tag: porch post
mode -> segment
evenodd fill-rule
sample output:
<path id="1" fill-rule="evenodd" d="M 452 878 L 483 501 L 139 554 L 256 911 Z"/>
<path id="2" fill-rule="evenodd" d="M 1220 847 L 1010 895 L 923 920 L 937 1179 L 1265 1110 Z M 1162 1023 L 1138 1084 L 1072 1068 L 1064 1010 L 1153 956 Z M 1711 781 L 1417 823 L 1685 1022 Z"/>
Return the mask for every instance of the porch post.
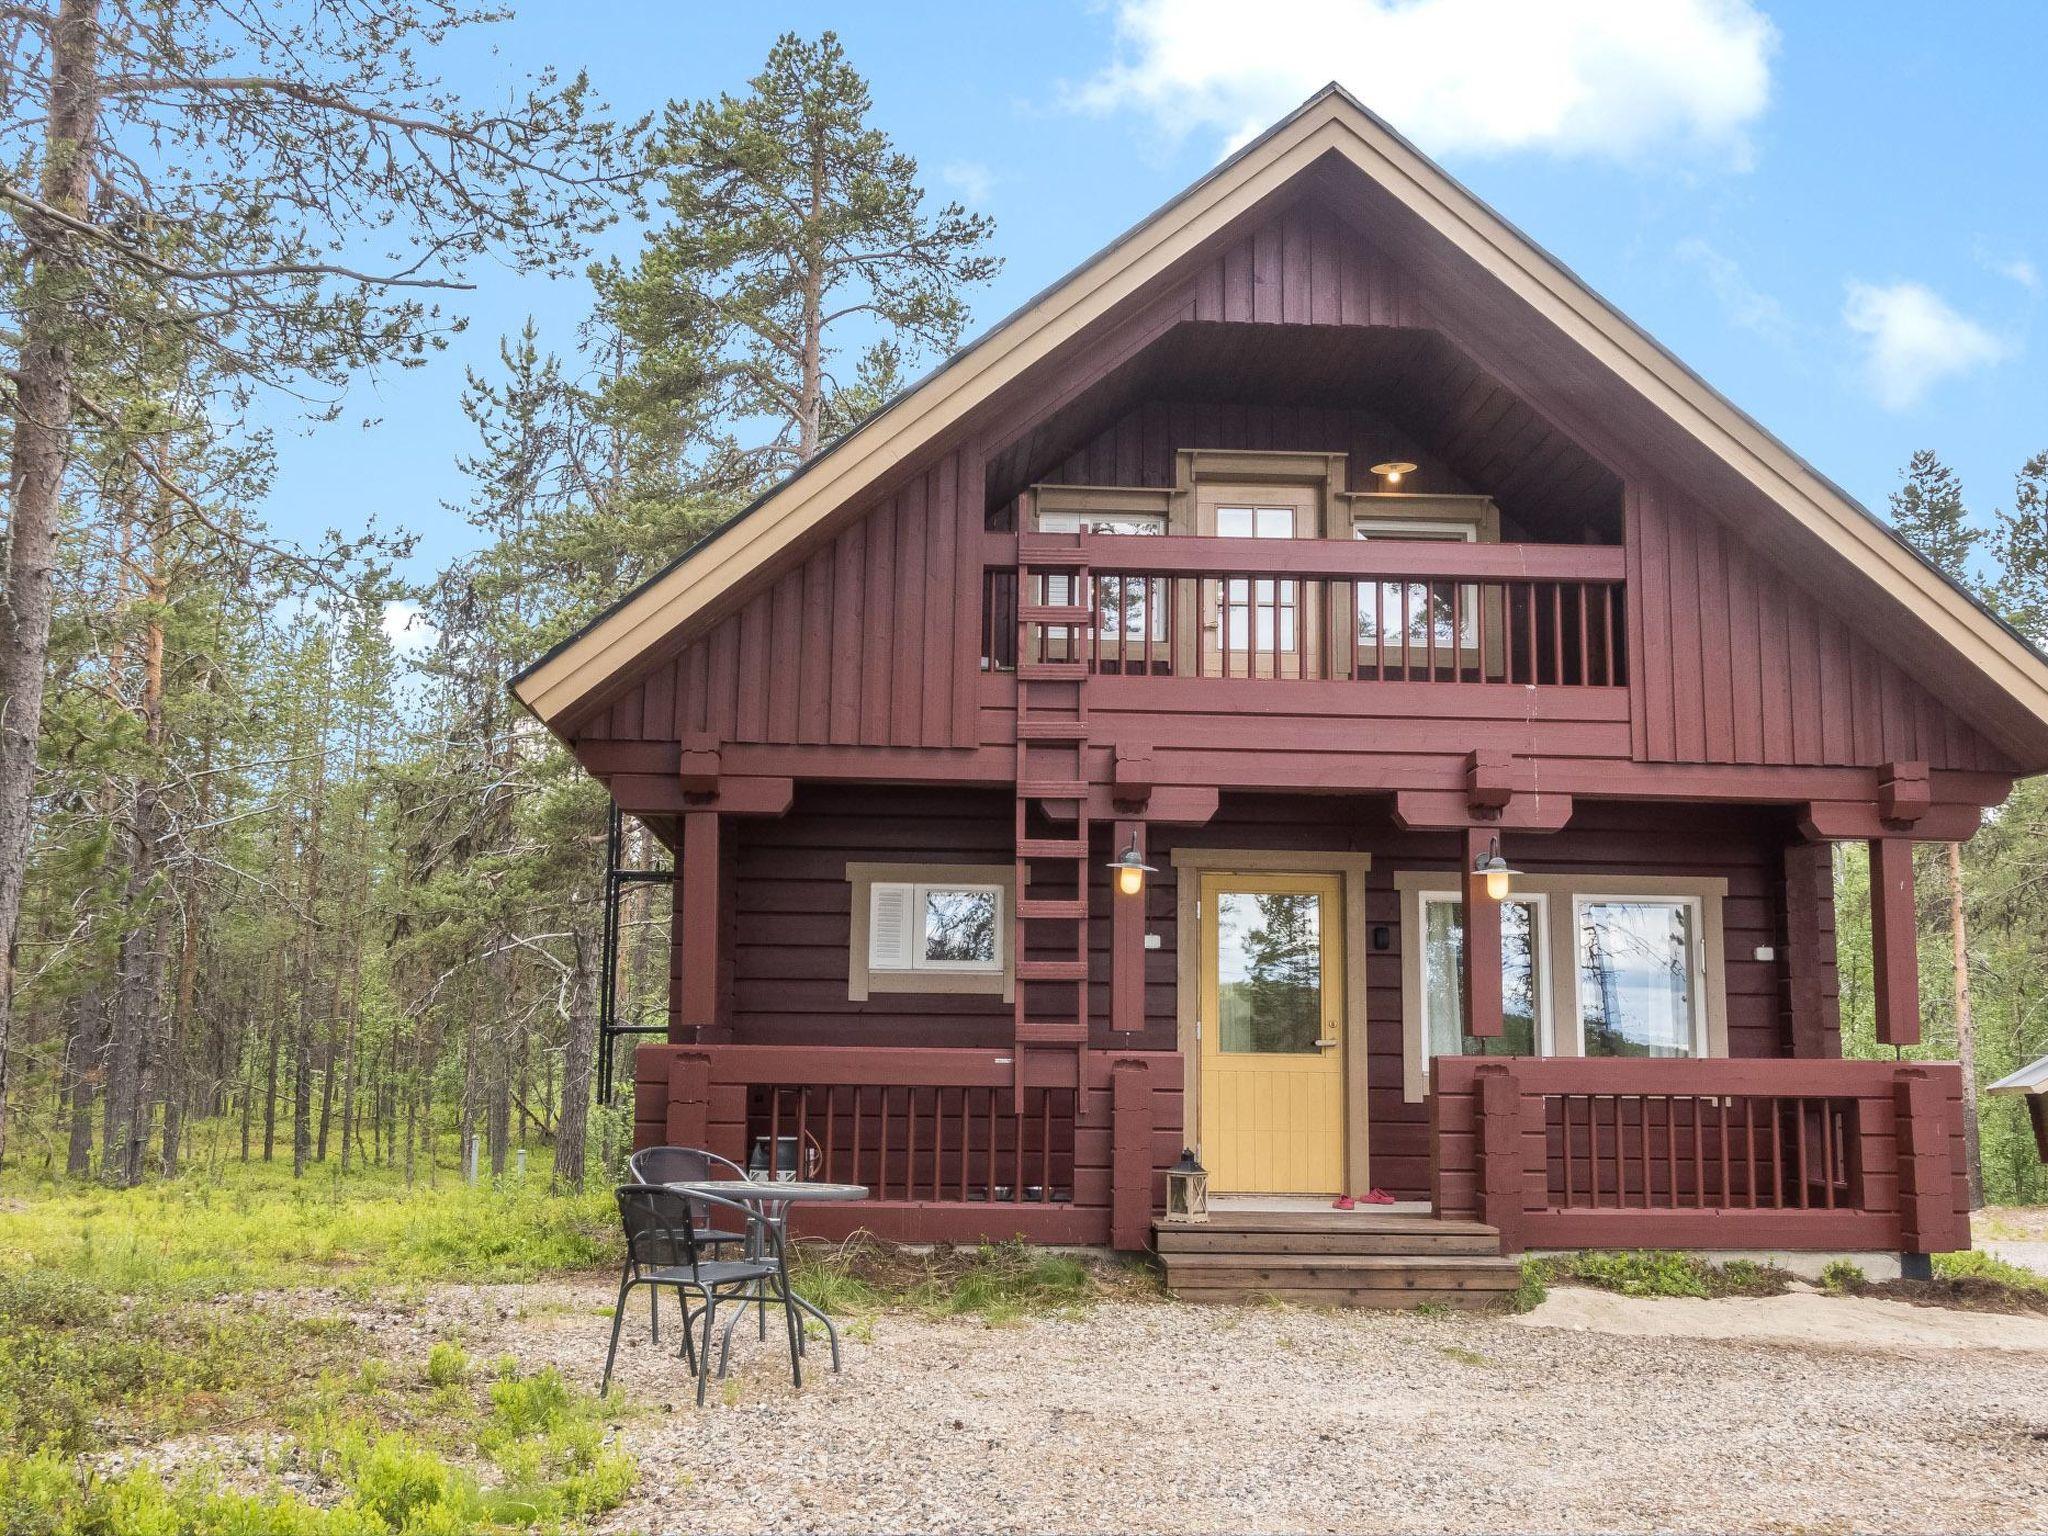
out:
<path id="1" fill-rule="evenodd" d="M 1111 995 L 1110 1024 L 1112 1031 L 1133 1032 L 1144 1028 L 1145 917 L 1149 891 L 1128 897 L 1116 891 L 1112 876 L 1110 891 L 1111 917 Z M 1145 823 L 1135 819 L 1117 819 L 1111 847 L 1119 854 L 1127 847 L 1135 846 L 1142 860 L 1147 854 Z"/>
<path id="2" fill-rule="evenodd" d="M 1153 1209 L 1153 1151 L 1154 1105 L 1149 1062 L 1141 1057 L 1119 1057 L 1113 1061 L 1110 1074 L 1111 1142 L 1111 1246 L 1120 1251 L 1140 1251 L 1148 1247 Z"/>
<path id="3" fill-rule="evenodd" d="M 1485 856 L 1496 833 L 1484 827 L 1466 827 L 1463 842 L 1463 934 L 1462 987 L 1465 1034 L 1482 1039 L 1498 1038 L 1503 1032 L 1502 943 L 1500 904 L 1486 895 L 1485 876 L 1475 873 L 1475 865 Z"/>
<path id="4" fill-rule="evenodd" d="M 681 859 L 675 888 L 677 963 L 675 1026 L 680 1039 L 688 1041 L 716 1040 L 725 1019 L 722 929 L 724 918 L 721 817 L 717 811 L 692 811 L 684 813 Z"/>
<path id="5" fill-rule="evenodd" d="M 1919 1043 L 1921 1026 L 1919 1001 L 1912 845 L 1906 838 L 1875 838 L 1869 841 L 1870 921 L 1873 963 L 1876 1038 L 1881 1043 L 1901 1046 Z"/>

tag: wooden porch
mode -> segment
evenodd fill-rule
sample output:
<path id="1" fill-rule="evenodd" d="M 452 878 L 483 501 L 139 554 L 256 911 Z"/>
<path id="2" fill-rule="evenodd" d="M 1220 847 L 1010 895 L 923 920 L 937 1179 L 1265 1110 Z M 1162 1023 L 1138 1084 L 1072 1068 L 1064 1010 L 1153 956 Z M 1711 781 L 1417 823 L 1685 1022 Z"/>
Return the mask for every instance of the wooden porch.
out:
<path id="1" fill-rule="evenodd" d="M 657 1044 L 637 1054 L 636 1143 L 704 1146 L 731 1158 L 801 1156 L 806 1174 L 868 1185 L 872 1200 L 802 1212 L 804 1235 L 838 1239 L 860 1230 L 907 1242 L 1027 1241 L 1159 1250 L 1174 1289 L 1194 1296 L 1325 1291 L 1331 1304 L 1377 1304 L 1366 1293 L 1439 1301 L 1452 1293 L 1485 1299 L 1514 1284 L 1506 1256 L 1532 1249 L 1665 1247 L 1746 1250 L 1941 1252 L 1969 1246 L 1958 1071 L 1954 1065 L 1811 1059 L 1625 1059 L 1441 1057 L 1432 1062 L 1430 1212 L 1222 1205 L 1203 1228 L 1157 1226 L 1166 1169 L 1182 1147 L 1184 1067 L 1177 1052 L 1089 1051 L 1029 1054 L 1021 1087 L 1011 1054 L 986 1050 Z"/>

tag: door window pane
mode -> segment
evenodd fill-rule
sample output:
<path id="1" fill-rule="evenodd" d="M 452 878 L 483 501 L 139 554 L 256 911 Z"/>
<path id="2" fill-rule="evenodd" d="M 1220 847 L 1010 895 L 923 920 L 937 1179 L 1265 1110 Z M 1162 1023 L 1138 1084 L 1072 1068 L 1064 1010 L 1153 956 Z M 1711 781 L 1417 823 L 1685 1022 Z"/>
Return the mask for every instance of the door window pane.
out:
<path id="1" fill-rule="evenodd" d="M 1448 1055 L 1532 1056 L 1538 1053 L 1538 1018 L 1541 978 L 1541 921 L 1534 901 L 1511 899 L 1502 903 L 1503 1032 L 1498 1038 L 1482 1039 L 1462 1033 L 1463 907 L 1458 900 L 1426 900 L 1423 904 L 1424 1004 L 1429 1056 Z"/>
<path id="2" fill-rule="evenodd" d="M 1216 928 L 1218 950 L 1219 1048 L 1222 1052 L 1276 1054 L 1314 1054 L 1322 1031 L 1322 899 L 1314 894 L 1223 892 L 1219 895 Z"/>
<path id="3" fill-rule="evenodd" d="M 1694 910 L 1689 902 L 1598 900 L 1581 903 L 1578 910 L 1579 999 L 1586 1056 L 1677 1057 L 1694 1055 L 1696 1000 L 1694 993 Z"/>
<path id="4" fill-rule="evenodd" d="M 1295 537 L 1295 509 L 1291 507 L 1219 506 L 1216 512 L 1217 536 L 1277 539 L 1286 539 Z"/>

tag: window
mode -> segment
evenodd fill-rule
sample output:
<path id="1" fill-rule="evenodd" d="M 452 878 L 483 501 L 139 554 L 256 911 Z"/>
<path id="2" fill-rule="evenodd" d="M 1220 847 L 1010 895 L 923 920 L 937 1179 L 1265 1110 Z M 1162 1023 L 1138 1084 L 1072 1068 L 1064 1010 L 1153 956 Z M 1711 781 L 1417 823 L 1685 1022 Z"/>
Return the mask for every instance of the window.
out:
<path id="1" fill-rule="evenodd" d="M 1098 578 L 1095 583 L 1099 635 L 1105 639 L 1144 642 L 1149 627 L 1154 644 L 1166 643 L 1167 606 L 1157 578 L 1134 577 L 1118 580 Z M 1064 512 L 1047 512 L 1038 514 L 1038 530 L 1047 533 L 1083 533 L 1105 535 L 1164 536 L 1167 522 L 1163 514 Z M 1042 576 L 1044 603 L 1061 607 L 1072 602 L 1069 577 L 1062 575 Z M 1056 639 L 1049 650 L 1049 660 L 1064 657 L 1064 639 Z"/>
<path id="2" fill-rule="evenodd" d="M 1480 589 L 1474 584 L 1463 584 L 1455 604 L 1461 611 L 1454 616 L 1450 588 L 1440 583 L 1383 582 L 1374 587 L 1362 585 L 1358 595 L 1358 635 L 1361 649 L 1374 649 L 1384 639 L 1388 647 L 1401 645 L 1404 632 L 1409 647 L 1428 647 L 1433 635 L 1436 646 L 1475 646 Z M 1455 543 L 1481 542 L 1481 531 L 1478 522 L 1435 518 L 1360 518 L 1353 521 L 1355 539 L 1395 539 Z"/>
<path id="3" fill-rule="evenodd" d="M 1296 649 L 1301 582 L 1292 580 L 1234 578 L 1224 583 L 1221 598 L 1225 650 L 1231 652 L 1254 653 L 1292 652 Z M 1271 505 L 1248 501 L 1241 503 L 1218 503 L 1213 509 L 1216 536 L 1225 538 L 1290 539 L 1301 536 L 1299 525 L 1307 508 L 1291 504 Z"/>
<path id="4" fill-rule="evenodd" d="M 873 992 L 937 992 L 1011 994 L 1010 925 L 1014 887 L 1013 866 L 990 866 L 849 863 L 850 913 L 849 998 L 862 1002 Z"/>
<path id="5" fill-rule="evenodd" d="M 870 971 L 947 970 L 1001 971 L 1000 927 L 1002 889 L 995 885 L 953 885 L 877 882 L 870 886 Z"/>
<path id="6" fill-rule="evenodd" d="M 1497 1038 L 1482 1040 L 1462 1033 L 1463 908 L 1455 894 L 1429 894 L 1422 898 L 1423 1006 L 1428 1055 L 1493 1055 L 1524 1056 L 1549 1053 L 1550 1037 L 1545 979 L 1547 901 L 1541 896 L 1510 897 L 1502 906 L 1503 1034 Z"/>
<path id="7" fill-rule="evenodd" d="M 1728 882 L 1719 877 L 1637 874 L 1524 874 L 1502 907 L 1503 1035 L 1483 1042 L 1462 1035 L 1462 878 L 1457 872 L 1404 870 L 1393 874 L 1401 905 L 1401 970 L 1404 1098 L 1419 1103 L 1427 1094 L 1430 1059 L 1443 1054 L 1665 1056 L 1726 1056 L 1728 1049 L 1723 909 Z"/>
<path id="8" fill-rule="evenodd" d="M 1614 898 L 1588 895 L 1576 901 L 1577 1005 L 1583 1055 L 1678 1058 L 1702 1053 L 1699 1000 L 1704 958 L 1697 902 L 1691 899 Z"/>

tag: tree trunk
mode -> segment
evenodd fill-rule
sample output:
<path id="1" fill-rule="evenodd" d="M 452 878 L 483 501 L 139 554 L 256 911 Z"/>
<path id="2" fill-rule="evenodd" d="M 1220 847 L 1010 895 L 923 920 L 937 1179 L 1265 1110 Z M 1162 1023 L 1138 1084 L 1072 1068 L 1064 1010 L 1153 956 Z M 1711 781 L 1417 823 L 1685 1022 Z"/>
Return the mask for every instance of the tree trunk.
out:
<path id="1" fill-rule="evenodd" d="M 91 1172 L 94 1104 L 101 1076 L 104 1045 L 103 1001 L 97 984 L 83 990 L 72 1002 L 63 1067 L 70 1117 L 66 1172 L 81 1177 Z"/>
<path id="2" fill-rule="evenodd" d="M 0 605 L 0 1163 L 5 1158 L 16 939 L 33 836 L 34 788 L 52 613 L 52 583 L 62 485 L 68 463 L 75 398 L 73 329 L 81 320 L 73 301 L 72 237 L 60 225 L 23 211 L 16 218 L 26 237 L 26 281 L 21 288 L 9 475 L 10 510 L 4 600 Z M 100 0 L 63 0 L 49 29 L 50 75 L 39 198 L 61 216 L 83 219 L 87 212 L 92 146 L 98 131 L 97 87 Z"/>
<path id="3" fill-rule="evenodd" d="M 1981 1161 L 1975 1026 L 1970 982 L 1961 849 L 1959 842 L 1946 844 L 1947 878 L 1950 914 L 1954 1012 L 1958 1060 L 1963 1080 L 1963 1126 L 1970 1206 L 1974 1211 L 1985 1203 Z"/>
<path id="4" fill-rule="evenodd" d="M 598 1021 L 597 1014 L 596 951 L 602 947 L 580 931 L 574 935 L 574 966 L 570 986 L 560 1106 L 556 1125 L 554 1172 L 556 1180 L 574 1191 L 582 1191 L 585 1177 L 585 1159 Z"/>

